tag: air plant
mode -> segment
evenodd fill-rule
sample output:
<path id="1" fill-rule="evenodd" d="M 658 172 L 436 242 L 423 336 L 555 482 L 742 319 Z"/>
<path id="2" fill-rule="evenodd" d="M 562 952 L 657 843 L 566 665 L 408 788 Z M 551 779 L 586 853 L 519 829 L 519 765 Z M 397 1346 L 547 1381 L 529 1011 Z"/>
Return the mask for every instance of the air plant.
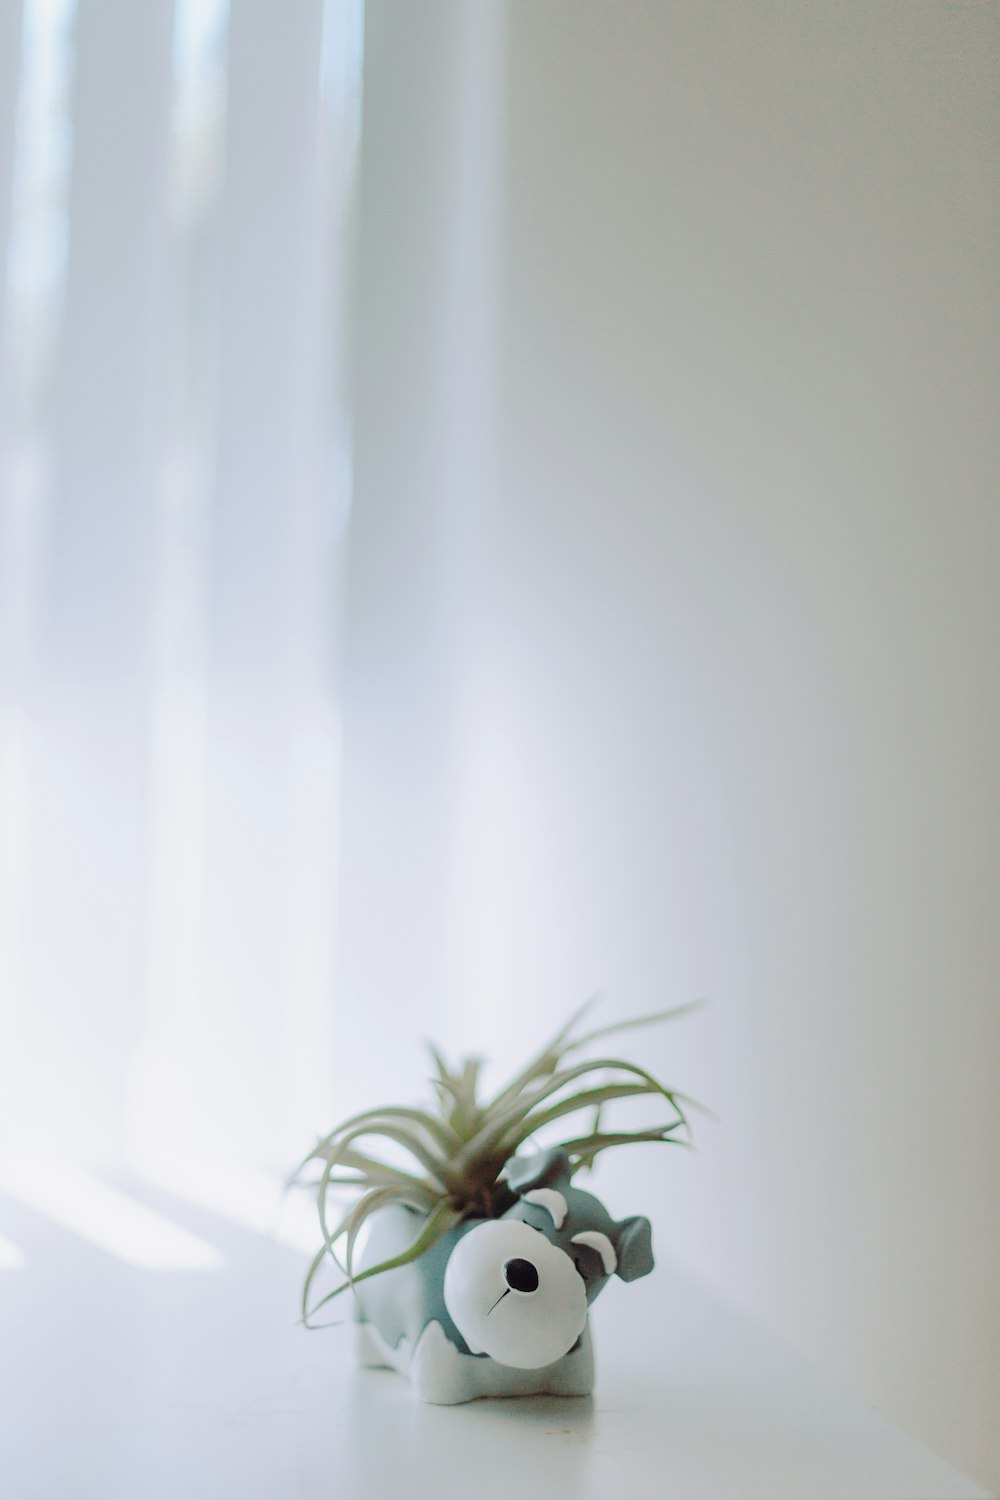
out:
<path id="1" fill-rule="evenodd" d="M 597 1156 L 611 1149 L 637 1143 L 691 1144 L 690 1126 L 685 1108 L 695 1102 L 662 1084 L 640 1065 L 612 1056 L 573 1060 L 583 1049 L 614 1034 L 671 1019 L 694 1008 L 689 1004 L 578 1033 L 579 1024 L 593 1002 L 589 1000 L 499 1092 L 487 1100 L 479 1098 L 481 1060 L 466 1058 L 456 1070 L 449 1067 L 437 1048 L 430 1044 L 436 1109 L 390 1105 L 351 1116 L 316 1144 L 294 1174 L 292 1183 L 302 1183 L 311 1167 L 321 1173 L 314 1181 L 322 1243 L 306 1274 L 302 1295 L 302 1320 L 308 1328 L 318 1310 L 357 1282 L 414 1261 L 455 1225 L 467 1217 L 499 1217 L 516 1201 L 501 1175 L 505 1162 L 529 1139 L 553 1126 L 565 1134 L 546 1142 L 563 1146 L 574 1171 L 592 1168 Z M 412 1243 L 403 1254 L 355 1273 L 354 1260 L 359 1234 L 372 1213 L 391 1205 L 407 1205 L 424 1216 Z M 618 1100 L 654 1097 L 666 1102 L 671 1112 L 667 1121 L 639 1130 L 609 1130 L 604 1123 L 605 1108 Z M 310 1299 L 316 1278 L 328 1257 L 340 1269 L 344 1280 L 311 1306 Z M 331 1226 L 328 1195 L 346 1188 L 360 1194 L 347 1213 Z M 379 1159 L 379 1143 L 390 1146 L 407 1164 L 402 1166 Z M 590 1114 L 588 1130 L 578 1116 Z"/>

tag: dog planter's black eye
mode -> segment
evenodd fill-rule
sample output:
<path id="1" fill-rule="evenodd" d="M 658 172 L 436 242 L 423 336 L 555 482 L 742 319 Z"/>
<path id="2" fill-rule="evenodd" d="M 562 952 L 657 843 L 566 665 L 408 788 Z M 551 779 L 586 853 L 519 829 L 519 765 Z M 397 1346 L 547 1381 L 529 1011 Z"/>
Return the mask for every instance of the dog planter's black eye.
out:
<path id="1" fill-rule="evenodd" d="M 524 1293 L 531 1293 L 537 1290 L 539 1283 L 539 1277 L 536 1267 L 528 1260 L 521 1258 L 513 1258 L 504 1264 L 504 1274 L 506 1282 L 512 1290 Z"/>

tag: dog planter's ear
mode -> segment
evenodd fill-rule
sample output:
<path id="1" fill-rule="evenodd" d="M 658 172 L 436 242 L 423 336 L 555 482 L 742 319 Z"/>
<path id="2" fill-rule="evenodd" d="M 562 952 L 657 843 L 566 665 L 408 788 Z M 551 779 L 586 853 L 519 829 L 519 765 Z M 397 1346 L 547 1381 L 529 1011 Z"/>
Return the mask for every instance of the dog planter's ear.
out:
<path id="1" fill-rule="evenodd" d="M 651 1225 L 646 1217 L 634 1216 L 621 1221 L 617 1225 L 617 1274 L 622 1280 L 629 1282 L 648 1274 L 654 1267 L 651 1238 Z"/>
<path id="2" fill-rule="evenodd" d="M 554 1147 L 526 1156 L 513 1156 L 507 1161 L 500 1174 L 514 1194 L 521 1195 L 533 1189 L 544 1187 L 552 1187 L 559 1183 L 567 1183 L 571 1175 L 571 1164 L 567 1153 L 560 1147 Z"/>

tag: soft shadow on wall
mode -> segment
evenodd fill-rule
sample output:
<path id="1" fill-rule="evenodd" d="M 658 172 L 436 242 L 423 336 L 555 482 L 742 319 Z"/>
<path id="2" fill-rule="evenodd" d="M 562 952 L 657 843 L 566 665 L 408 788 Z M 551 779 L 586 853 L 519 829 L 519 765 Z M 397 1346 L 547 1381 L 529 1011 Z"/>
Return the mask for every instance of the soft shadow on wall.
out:
<path id="1" fill-rule="evenodd" d="M 407 1087 L 416 1023 L 506 1059 L 599 983 L 619 1013 L 710 992 L 705 1017 L 648 1044 L 647 1060 L 721 1111 L 697 1158 L 665 1161 L 656 1191 L 668 1241 L 855 1389 L 960 1466 L 994 1480 L 999 1331 L 995 1178 L 998 936 L 990 899 L 998 884 L 997 553 L 997 26 L 992 6 L 633 4 L 624 12 L 585 2 L 475 8 L 369 6 L 356 509 L 349 607 L 341 974 L 348 1056 L 385 1054 L 394 1089 Z M 475 197 L 449 196 L 444 168 L 467 116 L 453 72 L 465 46 L 476 57 L 491 16 L 505 42 L 478 179 L 498 182 L 497 260 L 485 273 L 490 322 L 465 332 L 447 317 L 447 267 L 483 212 Z M 459 474 L 449 467 L 449 407 L 467 413 L 470 374 L 493 385 Z M 428 182 L 420 204 L 397 186 Z"/>
<path id="2" fill-rule="evenodd" d="M 351 491 L 344 359 L 362 55 L 361 5 L 307 0 L 291 9 L 225 0 L 26 0 L 0 7 L 0 228 L 4 252 L 0 461 L 0 1130 L 5 1153 L 60 1151 L 101 1169 L 121 1166 L 223 1184 L 220 1159 L 254 1170 L 284 1171 L 328 1114 L 339 721 L 335 693 L 343 538 Z"/>

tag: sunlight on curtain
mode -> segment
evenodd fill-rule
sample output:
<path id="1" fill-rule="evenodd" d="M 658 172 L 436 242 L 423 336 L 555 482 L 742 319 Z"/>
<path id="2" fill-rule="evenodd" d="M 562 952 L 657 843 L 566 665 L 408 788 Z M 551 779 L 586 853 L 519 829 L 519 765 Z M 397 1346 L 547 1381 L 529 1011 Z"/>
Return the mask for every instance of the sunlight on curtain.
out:
<path id="1" fill-rule="evenodd" d="M 57 1150 L 98 1166 L 127 1164 L 176 1183 L 225 1165 L 245 1172 L 250 1204 L 261 1170 L 286 1167 L 327 1114 L 338 753 L 336 645 L 340 574 L 351 487 L 344 351 L 361 71 L 361 1 L 179 0 L 9 0 L 0 11 L 0 225 L 4 248 L 0 353 L 0 1142 L 6 1151 Z"/>

